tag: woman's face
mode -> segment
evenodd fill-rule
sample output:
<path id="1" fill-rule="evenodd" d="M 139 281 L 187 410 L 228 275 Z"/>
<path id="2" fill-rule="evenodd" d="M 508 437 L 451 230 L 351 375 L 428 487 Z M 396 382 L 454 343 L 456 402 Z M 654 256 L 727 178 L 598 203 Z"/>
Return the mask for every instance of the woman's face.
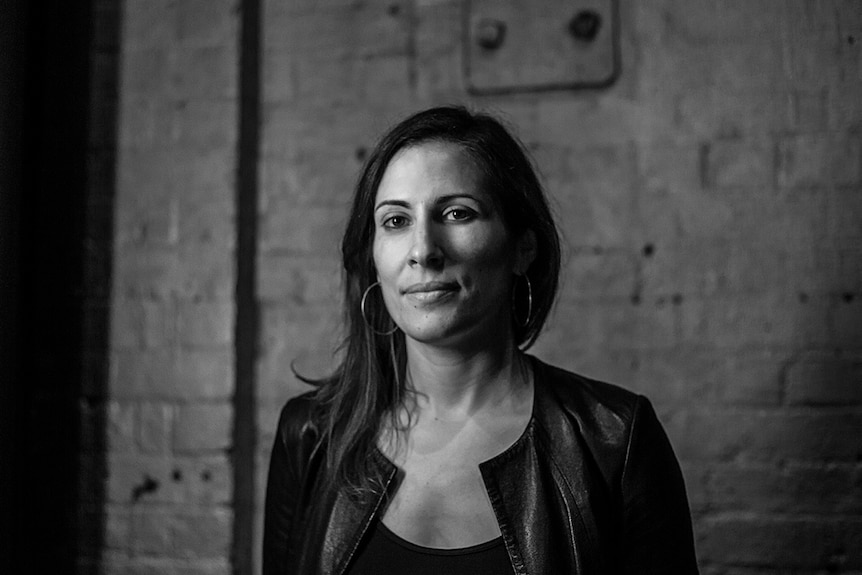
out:
<path id="1" fill-rule="evenodd" d="M 375 199 L 373 257 L 387 310 L 406 336 L 415 340 L 438 345 L 467 344 L 510 333 L 510 292 L 514 274 L 524 273 L 534 257 L 535 245 L 531 231 L 519 239 L 511 238 L 493 199 L 481 188 L 479 175 L 466 154 L 455 144 L 432 142 L 403 149 L 394 156 L 384 174 Z"/>

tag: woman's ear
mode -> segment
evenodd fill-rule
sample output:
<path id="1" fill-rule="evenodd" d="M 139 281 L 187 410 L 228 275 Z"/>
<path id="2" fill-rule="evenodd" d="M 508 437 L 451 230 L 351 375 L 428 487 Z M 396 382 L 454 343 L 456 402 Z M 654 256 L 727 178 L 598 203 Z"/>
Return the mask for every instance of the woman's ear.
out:
<path id="1" fill-rule="evenodd" d="M 518 238 L 515 248 L 516 251 L 513 272 L 517 275 L 523 275 L 535 259 L 537 254 L 537 242 L 535 233 L 532 229 L 528 229 Z"/>

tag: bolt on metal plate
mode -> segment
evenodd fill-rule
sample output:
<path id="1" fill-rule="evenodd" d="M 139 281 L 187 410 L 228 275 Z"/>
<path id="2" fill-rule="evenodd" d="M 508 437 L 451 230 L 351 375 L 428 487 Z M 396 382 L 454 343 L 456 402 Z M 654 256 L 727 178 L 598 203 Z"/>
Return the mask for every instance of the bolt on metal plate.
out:
<path id="1" fill-rule="evenodd" d="M 618 21 L 617 0 L 469 0 L 466 12 L 464 51 L 465 72 L 468 88 L 472 93 L 485 94 L 603 87 L 612 84 L 619 74 Z"/>

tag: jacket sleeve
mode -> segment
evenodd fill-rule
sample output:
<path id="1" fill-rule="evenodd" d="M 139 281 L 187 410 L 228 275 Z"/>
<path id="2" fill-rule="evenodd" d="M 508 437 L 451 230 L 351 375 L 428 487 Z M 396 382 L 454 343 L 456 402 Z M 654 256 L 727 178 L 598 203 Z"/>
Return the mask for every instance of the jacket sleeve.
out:
<path id="1" fill-rule="evenodd" d="M 697 574 L 698 570 L 695 556 L 691 517 L 681 470 L 670 443 L 649 401 L 639 396 L 635 406 L 622 478 L 623 508 L 622 542 L 624 574 Z"/>
<path id="2" fill-rule="evenodd" d="M 262 567 L 263 575 L 289 575 L 288 568 L 290 534 L 293 527 L 301 483 L 301 463 L 298 458 L 300 452 L 301 432 L 297 430 L 296 413 L 292 413 L 298 401 L 294 399 L 287 403 L 281 412 L 271 453 L 265 497 Z"/>

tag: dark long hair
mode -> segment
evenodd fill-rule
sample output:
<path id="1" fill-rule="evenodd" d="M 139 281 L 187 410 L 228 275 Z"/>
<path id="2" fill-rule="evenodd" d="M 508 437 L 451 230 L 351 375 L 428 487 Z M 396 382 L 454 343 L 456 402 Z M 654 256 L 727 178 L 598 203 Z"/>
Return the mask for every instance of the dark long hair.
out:
<path id="1" fill-rule="evenodd" d="M 344 285 L 344 338 L 340 348 L 341 364 L 329 378 L 309 382 L 317 385 L 317 420 L 321 430 L 318 447 L 326 451 L 327 480 L 351 487 L 355 493 L 365 493 L 372 489 L 376 479 L 371 472 L 371 462 L 381 424 L 387 417 L 393 429 L 399 429 L 396 412 L 405 395 L 406 358 L 404 336 L 400 330 L 384 335 L 394 327 L 377 288 L 370 291 L 365 307 L 367 324 L 360 309 L 363 293 L 377 280 L 372 251 L 375 230 L 373 213 L 377 190 L 390 161 L 399 150 L 429 142 L 445 142 L 457 145 L 470 157 L 481 175 L 481 183 L 500 209 L 508 233 L 517 238 L 530 229 L 536 235 L 536 257 L 527 271 L 532 287 L 532 311 L 525 326 L 512 319 L 516 344 L 523 349 L 529 348 L 539 335 L 555 300 L 560 268 L 560 248 L 558 234 L 545 194 L 524 148 L 495 118 L 460 107 L 438 107 L 419 112 L 403 120 L 384 135 L 366 161 L 355 188 L 351 211 L 342 242 Z"/>

